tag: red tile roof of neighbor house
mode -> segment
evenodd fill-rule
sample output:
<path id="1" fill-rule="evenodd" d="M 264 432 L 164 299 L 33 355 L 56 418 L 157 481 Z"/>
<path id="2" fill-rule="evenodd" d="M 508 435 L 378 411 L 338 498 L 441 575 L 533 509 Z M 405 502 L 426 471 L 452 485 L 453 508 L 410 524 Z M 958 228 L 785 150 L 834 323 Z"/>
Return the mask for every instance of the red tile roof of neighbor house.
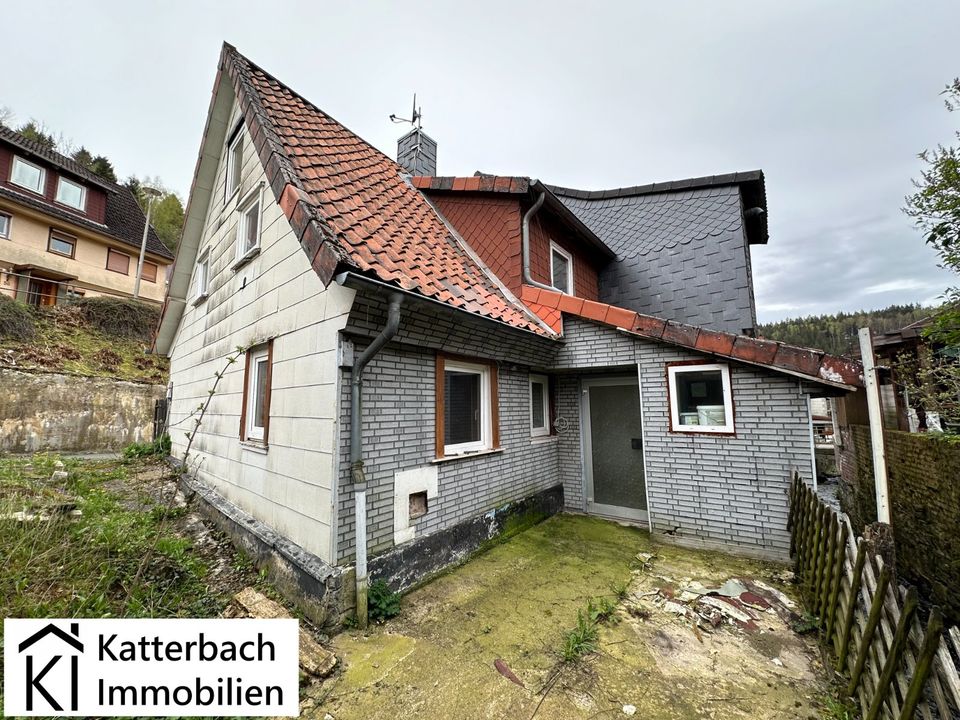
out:
<path id="1" fill-rule="evenodd" d="M 863 385 L 862 364 L 855 360 L 831 355 L 818 350 L 793 346 L 787 344 L 673 322 L 603 303 L 592 301 L 524 284 L 521 299 L 559 333 L 562 329 L 561 320 L 564 313 L 612 326 L 638 336 L 746 363 L 758 365 L 828 383 L 858 387 Z"/>
<path id="2" fill-rule="evenodd" d="M 320 278 L 328 285 L 338 265 L 346 265 L 404 289 L 429 297 L 457 308 L 544 335 L 552 334 L 537 317 L 505 290 L 496 278 L 480 264 L 419 191 L 408 182 L 401 166 L 225 44 L 222 61 L 236 91 L 246 123 L 274 193 Z"/>

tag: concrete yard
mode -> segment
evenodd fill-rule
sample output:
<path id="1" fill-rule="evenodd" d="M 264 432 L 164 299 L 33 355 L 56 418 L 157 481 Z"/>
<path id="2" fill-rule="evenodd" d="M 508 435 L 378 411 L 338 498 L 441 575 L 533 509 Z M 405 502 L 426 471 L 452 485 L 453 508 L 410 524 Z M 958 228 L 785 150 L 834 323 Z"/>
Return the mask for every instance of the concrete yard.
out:
<path id="1" fill-rule="evenodd" d="M 302 710 L 305 717 L 344 720 L 352 718 L 620 718 L 816 718 L 826 691 L 814 638 L 797 636 L 791 628 L 796 609 L 788 597 L 792 588 L 782 582 L 785 567 L 655 543 L 640 530 L 593 518 L 562 514 L 526 530 L 404 597 L 402 615 L 365 633 L 347 630 L 332 641 L 341 662 L 337 674 L 306 691 Z M 612 619 L 600 625 L 598 649 L 571 663 L 559 656 L 565 633 L 577 623 L 577 610 L 603 597 L 618 604 Z M 740 602 L 708 591 L 736 577 L 735 593 L 749 585 Z"/>

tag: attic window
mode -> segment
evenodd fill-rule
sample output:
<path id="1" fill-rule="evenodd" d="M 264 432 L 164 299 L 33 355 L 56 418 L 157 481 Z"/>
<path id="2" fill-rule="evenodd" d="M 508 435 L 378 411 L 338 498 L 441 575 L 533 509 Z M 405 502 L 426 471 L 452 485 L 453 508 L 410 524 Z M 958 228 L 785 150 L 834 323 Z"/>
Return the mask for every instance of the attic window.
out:
<path id="1" fill-rule="evenodd" d="M 41 167 L 25 160 L 19 157 L 14 157 L 11 173 L 11 182 L 26 189 L 39 194 L 43 194 L 45 182 L 45 170 Z"/>
<path id="2" fill-rule="evenodd" d="M 58 184 L 56 196 L 56 201 L 61 204 L 80 210 L 85 209 L 85 190 L 84 186 L 61 176 L 58 180 Z"/>
<path id="3" fill-rule="evenodd" d="M 239 211 L 240 215 L 237 230 L 237 242 L 235 268 L 260 251 L 260 241 L 262 197 L 262 186 L 254 189 L 242 202 Z"/>
<path id="4" fill-rule="evenodd" d="M 198 303 L 207 297 L 209 284 L 210 254 L 208 246 L 198 257 L 194 278 L 194 285 L 193 300 L 194 304 Z"/>
<path id="5" fill-rule="evenodd" d="M 573 269 L 573 260 L 571 255 L 560 247 L 555 242 L 550 242 L 551 254 L 551 286 L 565 294 L 574 295 Z"/>
<path id="6" fill-rule="evenodd" d="M 225 202 L 229 200 L 239 189 L 241 179 L 242 165 L 243 134 L 238 127 L 234 137 L 229 144 L 228 149 L 226 170 L 225 197 Z"/>
<path id="7" fill-rule="evenodd" d="M 689 433 L 734 434 L 734 417 L 729 366 L 722 364 L 702 363 L 668 364 L 668 389 L 670 401 L 671 427 L 672 432 Z"/>

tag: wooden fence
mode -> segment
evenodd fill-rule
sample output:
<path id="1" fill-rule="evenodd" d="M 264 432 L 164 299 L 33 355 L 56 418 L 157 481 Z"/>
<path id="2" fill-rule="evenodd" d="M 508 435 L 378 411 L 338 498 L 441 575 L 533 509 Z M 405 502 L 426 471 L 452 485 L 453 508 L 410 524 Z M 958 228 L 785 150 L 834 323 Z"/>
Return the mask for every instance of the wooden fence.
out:
<path id="1" fill-rule="evenodd" d="M 955 658 L 960 657 L 960 632 L 955 626 L 944 632 L 940 609 L 933 607 L 924 626 L 917 615 L 918 601 L 916 590 L 902 587 L 869 542 L 855 535 L 848 518 L 823 502 L 797 475 L 791 487 L 789 526 L 797 580 L 807 611 L 817 618 L 825 646 L 832 655 L 836 669 L 846 683 L 846 693 L 859 702 L 864 720 L 923 718 L 947 720 L 960 717 L 960 679 Z"/>

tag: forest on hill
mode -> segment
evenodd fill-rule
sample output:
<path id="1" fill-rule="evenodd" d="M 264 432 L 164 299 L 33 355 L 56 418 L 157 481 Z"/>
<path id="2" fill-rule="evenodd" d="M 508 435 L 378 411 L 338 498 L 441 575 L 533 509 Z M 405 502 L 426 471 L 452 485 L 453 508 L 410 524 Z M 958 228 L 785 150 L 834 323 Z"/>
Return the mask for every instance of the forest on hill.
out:
<path id="1" fill-rule="evenodd" d="M 795 345 L 820 349 L 832 354 L 859 355 L 857 332 L 862 327 L 870 327 L 877 334 L 893 331 L 934 314 L 937 309 L 918 305 L 893 305 L 880 310 L 848 312 L 791 319 L 759 325 L 757 329 L 758 336 Z"/>

